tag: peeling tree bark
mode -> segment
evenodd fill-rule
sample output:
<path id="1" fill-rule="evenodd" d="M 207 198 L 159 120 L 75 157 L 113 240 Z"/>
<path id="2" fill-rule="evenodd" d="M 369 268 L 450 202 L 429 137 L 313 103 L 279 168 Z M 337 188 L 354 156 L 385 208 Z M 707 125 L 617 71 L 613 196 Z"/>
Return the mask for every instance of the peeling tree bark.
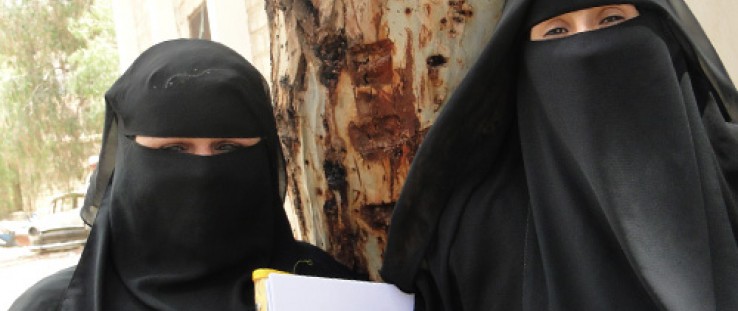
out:
<path id="1" fill-rule="evenodd" d="M 327 250 L 342 262 L 377 280 L 391 212 L 417 148 L 442 105 L 478 56 L 491 34 L 501 11 L 503 0 L 479 0 L 457 1 L 425 0 L 408 1 L 386 0 L 266 0 L 271 38 L 272 76 L 278 125 L 287 160 L 291 201 L 297 220 L 297 235 Z"/>

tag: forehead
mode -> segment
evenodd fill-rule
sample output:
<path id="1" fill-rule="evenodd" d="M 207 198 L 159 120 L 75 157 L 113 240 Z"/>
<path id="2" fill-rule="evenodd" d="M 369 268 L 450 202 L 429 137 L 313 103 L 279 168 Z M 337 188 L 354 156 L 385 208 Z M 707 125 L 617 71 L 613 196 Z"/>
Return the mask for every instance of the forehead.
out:
<path id="1" fill-rule="evenodd" d="M 527 29 L 541 22 L 560 15 L 567 13 L 585 9 L 604 6 L 625 4 L 640 5 L 648 5 L 652 0 L 533 0 L 529 8 L 526 20 Z"/>
<path id="2" fill-rule="evenodd" d="M 266 95 L 258 92 L 258 88 L 250 87 L 254 83 L 229 70 L 220 69 L 218 70 L 204 70 L 205 74 L 184 73 L 162 74 L 154 73 L 149 79 L 131 82 L 139 85 L 130 89 L 124 98 L 114 103 L 116 111 L 124 129 L 124 135 L 143 135 L 163 137 L 247 137 L 258 136 L 258 105 L 269 105 Z"/>
<path id="3" fill-rule="evenodd" d="M 107 93 L 106 97 L 118 120 L 119 127 L 125 135 L 142 135 L 162 137 L 256 137 L 261 133 L 260 120 L 269 117 L 271 102 L 260 73 L 238 54 L 225 46 L 207 41 L 176 40 L 156 45 L 142 54 Z"/>
<path id="4" fill-rule="evenodd" d="M 608 5 L 593 7 L 586 8 L 560 14 L 542 22 L 543 23 L 555 19 L 574 19 L 584 17 L 588 17 L 596 15 L 603 12 L 616 11 L 621 11 L 624 13 L 638 12 L 634 5 L 628 4 L 615 4 L 613 5 Z"/>

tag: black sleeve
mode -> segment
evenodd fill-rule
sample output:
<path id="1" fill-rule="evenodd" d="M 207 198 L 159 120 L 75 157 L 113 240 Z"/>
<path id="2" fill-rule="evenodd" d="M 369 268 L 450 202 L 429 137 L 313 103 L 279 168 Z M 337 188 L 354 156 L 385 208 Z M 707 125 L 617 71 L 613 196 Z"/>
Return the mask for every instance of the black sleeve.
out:
<path id="1" fill-rule="evenodd" d="M 17 298 L 11 306 L 8 311 L 48 311 L 57 310 L 61 299 L 73 276 L 76 266 L 73 266 L 62 270 L 43 279 L 32 286 Z"/>
<path id="2" fill-rule="evenodd" d="M 356 280 L 367 280 L 366 276 L 355 272 L 337 261 L 330 255 L 316 246 L 303 242 L 298 241 L 288 252 L 284 252 L 277 258 L 275 268 L 287 272 L 300 275 L 345 279 Z"/>

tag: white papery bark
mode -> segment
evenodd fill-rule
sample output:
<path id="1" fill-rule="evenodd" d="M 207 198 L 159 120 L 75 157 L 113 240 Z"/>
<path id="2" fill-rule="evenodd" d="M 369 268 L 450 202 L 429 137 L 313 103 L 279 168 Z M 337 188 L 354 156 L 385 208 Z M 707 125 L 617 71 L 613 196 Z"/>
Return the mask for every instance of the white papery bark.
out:
<path id="1" fill-rule="evenodd" d="M 442 1 L 438 0 L 397 1 L 391 0 L 266 0 L 271 35 L 272 85 L 276 100 L 277 120 L 287 160 L 291 201 L 299 223 L 298 235 L 330 252 L 342 262 L 377 279 L 392 209 L 419 144 L 443 105 L 475 60 L 490 37 L 500 14 L 503 0 Z"/>

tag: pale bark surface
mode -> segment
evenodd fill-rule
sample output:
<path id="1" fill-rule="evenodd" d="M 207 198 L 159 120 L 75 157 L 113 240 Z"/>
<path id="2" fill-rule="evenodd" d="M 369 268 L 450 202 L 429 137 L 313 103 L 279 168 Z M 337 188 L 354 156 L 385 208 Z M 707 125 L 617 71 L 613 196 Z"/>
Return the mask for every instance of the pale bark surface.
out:
<path id="1" fill-rule="evenodd" d="M 298 236 L 327 250 L 344 263 L 377 280 L 391 212 L 419 144 L 443 105 L 475 60 L 490 37 L 501 11 L 502 0 L 441 1 L 437 0 L 398 1 L 376 0 L 266 0 L 271 37 L 272 85 L 276 100 L 277 120 L 287 160 L 289 192 L 298 224 Z"/>

